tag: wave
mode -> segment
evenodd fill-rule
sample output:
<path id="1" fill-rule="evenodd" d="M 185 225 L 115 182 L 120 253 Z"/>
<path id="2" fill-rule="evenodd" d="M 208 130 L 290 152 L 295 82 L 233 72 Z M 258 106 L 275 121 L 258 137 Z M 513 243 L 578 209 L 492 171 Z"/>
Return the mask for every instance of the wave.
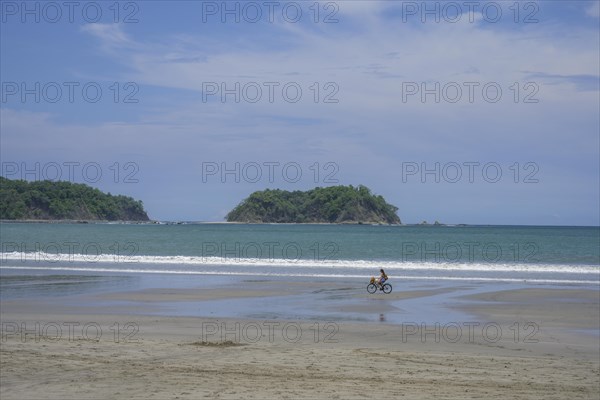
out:
<path id="1" fill-rule="evenodd" d="M 0 270 L 4 269 L 11 270 L 40 270 L 86 272 L 111 273 L 133 273 L 164 274 L 201 275 L 247 276 L 276 277 L 322 278 L 351 279 L 360 279 L 365 280 L 365 275 L 359 275 L 326 274 L 294 273 L 274 273 L 258 272 L 202 271 L 179 270 L 125 269 L 90 267 L 38 267 L 16 266 L 1 266 Z M 564 279 L 530 279 L 508 278 L 478 277 L 460 277 L 438 276 L 409 276 L 395 275 L 393 279 L 404 280 L 435 280 L 458 281 L 496 282 L 523 283 L 556 284 L 573 284 L 600 285 L 598 281 Z"/>
<path id="2" fill-rule="evenodd" d="M 212 257 L 190 256 L 159 256 L 102 254 L 96 255 L 35 252 L 6 252 L 0 253 L 2 262 L 11 261 L 21 261 L 24 265 L 31 262 L 55 264 L 59 265 L 79 263 L 91 264 L 156 265 L 174 265 L 190 267 L 197 266 L 209 267 L 228 266 L 253 267 L 286 267 L 295 268 L 300 271 L 317 268 L 369 269 L 376 270 L 383 267 L 387 272 L 406 271 L 432 271 L 522 273 L 591 274 L 600 275 L 600 267 L 595 265 L 559 264 L 505 263 L 445 263 L 402 261 L 344 260 L 290 259 L 266 258 Z M 128 268 L 133 272 L 140 272 L 140 269 Z M 185 270 L 187 274 L 194 271 Z"/>

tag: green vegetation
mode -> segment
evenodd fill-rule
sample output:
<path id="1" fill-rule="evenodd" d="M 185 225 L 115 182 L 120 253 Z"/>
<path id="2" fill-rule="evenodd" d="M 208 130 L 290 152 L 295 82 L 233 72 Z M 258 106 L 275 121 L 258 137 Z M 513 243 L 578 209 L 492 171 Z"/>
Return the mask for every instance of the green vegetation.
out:
<path id="1" fill-rule="evenodd" d="M 12 220 L 21 219 L 46 220 L 58 220 L 65 219 L 69 220 L 148 221 L 149 219 L 143 207 L 142 202 L 126 196 L 106 194 L 99 190 L 83 184 L 76 184 L 68 182 L 61 182 L 43 181 L 29 182 L 21 180 L 10 180 L 0 176 L 0 219 Z"/>
<path id="2" fill-rule="evenodd" d="M 401 224 L 400 218 L 396 215 L 397 207 L 387 203 L 382 196 L 373 195 L 367 187 L 361 186 L 355 187 L 351 186 L 336 186 L 323 188 L 319 187 L 305 192 L 299 191 L 270 190 L 258 191 L 253 193 L 226 216 L 227 222 L 270 223 L 360 223 Z"/>

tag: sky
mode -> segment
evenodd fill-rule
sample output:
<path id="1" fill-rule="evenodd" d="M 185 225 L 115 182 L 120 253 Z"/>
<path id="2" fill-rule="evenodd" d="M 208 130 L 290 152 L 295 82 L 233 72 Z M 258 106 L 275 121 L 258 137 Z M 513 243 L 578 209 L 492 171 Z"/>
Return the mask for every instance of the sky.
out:
<path id="1" fill-rule="evenodd" d="M 446 223 L 538 225 L 600 225 L 600 9 L 598 1 L 294 1 L 91 1 L 1 1 L 0 37 L 0 152 L 3 176 L 12 179 L 73 181 L 142 200 L 151 220 L 223 221 L 227 213 L 253 191 L 268 189 L 304 190 L 333 185 L 365 185 L 395 206 L 403 223 L 438 222 Z"/>

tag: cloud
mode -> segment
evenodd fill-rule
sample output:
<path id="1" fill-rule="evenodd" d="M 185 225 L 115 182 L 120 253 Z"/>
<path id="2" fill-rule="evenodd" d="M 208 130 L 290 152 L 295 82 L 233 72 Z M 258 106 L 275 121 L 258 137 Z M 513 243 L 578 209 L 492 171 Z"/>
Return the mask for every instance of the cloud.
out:
<path id="1" fill-rule="evenodd" d="M 335 3 L 341 13 L 365 15 L 367 13 L 376 13 L 384 10 L 387 6 L 385 2 L 379 1 L 368 0 L 364 1 L 339 1 Z M 329 7 L 328 10 L 333 10 L 335 7 Z"/>
<path id="2" fill-rule="evenodd" d="M 591 17 L 600 18 L 600 2 L 598 1 L 594 1 L 585 9 L 586 15 L 587 15 Z"/>
<path id="3" fill-rule="evenodd" d="M 234 32 L 226 48 L 219 42 L 213 42 L 203 35 L 167 36 L 153 43 L 136 42 L 133 48 L 123 48 L 115 60 L 137 69 L 136 79 L 147 84 L 182 89 L 201 90 L 204 82 L 213 81 L 253 79 L 283 81 L 293 79 L 306 81 L 327 80 L 343 82 L 365 94 L 377 92 L 387 98 L 386 92 L 398 91 L 404 78 L 413 81 L 450 79 L 457 76 L 467 79 L 486 79 L 496 81 L 522 79 L 522 70 L 533 70 L 556 75 L 588 75 L 598 68 L 597 53 L 581 43 L 597 41 L 593 32 L 580 31 L 577 36 L 565 37 L 552 41 L 548 40 L 554 31 L 535 26 L 527 33 L 491 29 L 482 23 L 469 23 L 466 18 L 455 24 L 431 24 L 424 29 L 384 18 L 375 12 L 381 8 L 369 2 L 349 2 L 355 5 L 340 4 L 340 10 L 345 7 L 352 12 L 366 8 L 378 23 L 365 25 L 360 31 L 350 32 L 340 28 L 338 35 L 333 28 L 325 32 L 304 29 L 301 25 L 281 23 L 273 29 L 286 32 L 283 47 L 273 47 L 270 42 L 254 43 L 249 48 L 244 40 L 238 40 L 245 35 L 243 31 Z M 133 45 L 133 41 L 117 26 L 100 26 L 88 29 L 108 47 Z M 372 86 L 380 79 L 385 79 L 388 83 Z"/>
<path id="4" fill-rule="evenodd" d="M 98 39 L 101 45 L 101 50 L 115 55 L 117 51 L 129 50 L 133 48 L 137 45 L 124 31 L 121 24 L 112 24 L 95 23 L 91 24 L 86 24 L 81 26 L 80 30 Z"/>
<path id="5" fill-rule="evenodd" d="M 132 46 L 113 55 L 115 60 L 132 68 L 130 79 L 140 84 L 195 93 L 189 96 L 171 96 L 171 106 L 148 113 L 148 120 L 168 126 L 197 126 L 204 138 L 216 133 L 228 145 L 262 139 L 270 142 L 268 149 L 286 152 L 286 142 L 310 152 L 319 147 L 324 151 L 334 144 L 350 149 L 355 145 L 371 146 L 381 140 L 403 149 L 423 150 L 435 145 L 434 155 L 454 148 L 457 138 L 448 139 L 438 132 L 460 125 L 466 116 L 472 118 L 471 128 L 461 130 L 459 140 L 468 144 L 462 148 L 475 153 L 481 144 L 476 140 L 482 133 L 475 126 L 484 126 L 490 136 L 496 130 L 486 127 L 486 121 L 524 109 L 521 103 L 516 110 L 513 99 L 516 81 L 520 88 L 519 103 L 528 92 L 522 87 L 530 81 L 538 85 L 537 97 L 542 101 L 537 109 L 546 111 L 553 107 L 584 110 L 597 104 L 597 99 L 581 93 L 582 88 L 593 89 L 598 67 L 597 49 L 591 44 L 597 41 L 597 32 L 581 29 L 562 36 L 563 26 L 534 24 L 525 31 L 500 29 L 481 21 L 471 24 L 466 17 L 457 23 L 437 23 L 421 26 L 404 24 L 380 14 L 381 6 L 365 2 L 357 2 L 366 4 L 350 6 L 358 17 L 363 6 L 376 23 L 366 24 L 358 31 L 337 28 L 327 31 L 308 29 L 302 25 L 280 23 L 266 28 L 285 33 L 280 40 L 287 45 L 273 47 L 270 41 L 253 43 L 249 49 L 244 40 L 246 26 L 232 25 L 228 45 L 194 32 L 164 36 L 147 43 L 140 38 L 136 43 L 119 28 L 97 28 L 94 34 L 109 45 L 125 43 Z M 462 100 L 468 95 L 464 82 L 478 82 L 477 98 L 473 105 L 464 99 L 459 104 L 422 102 L 419 94 L 405 102 L 402 95 L 406 82 L 429 87 L 455 82 L 464 90 Z M 206 83 L 224 84 L 229 89 L 255 83 L 264 90 L 261 100 L 254 105 L 244 101 L 236 103 L 231 95 L 224 103 L 220 95 L 211 96 L 209 101 L 202 101 Z M 500 84 L 503 90 L 503 102 L 493 105 L 483 100 L 480 87 L 489 82 Z M 533 132 L 525 139 L 518 128 L 495 133 L 502 136 L 507 148 L 522 140 L 534 142 L 540 138 Z M 283 100 L 281 89 L 288 82 L 298 83 L 303 90 L 302 101 L 293 104 Z M 337 104 L 323 104 L 323 96 L 328 93 L 323 86 L 330 81 L 337 85 Z M 276 100 L 269 103 L 264 82 L 277 82 Z M 406 140 L 406 132 L 420 132 L 420 137 Z M 315 81 L 319 90 L 319 102 L 313 101 Z M 399 137 L 391 136 L 397 130 L 404 132 Z M 363 142 L 365 134 L 372 140 Z M 308 125 L 297 121 L 311 121 Z"/>
<path id="6" fill-rule="evenodd" d="M 600 75 L 587 75 L 583 74 L 577 75 L 564 75 L 543 73 L 537 72 L 539 73 L 531 73 L 527 76 L 531 79 L 540 80 L 540 79 L 553 85 L 566 83 L 575 86 L 578 90 L 585 91 L 600 91 Z"/>

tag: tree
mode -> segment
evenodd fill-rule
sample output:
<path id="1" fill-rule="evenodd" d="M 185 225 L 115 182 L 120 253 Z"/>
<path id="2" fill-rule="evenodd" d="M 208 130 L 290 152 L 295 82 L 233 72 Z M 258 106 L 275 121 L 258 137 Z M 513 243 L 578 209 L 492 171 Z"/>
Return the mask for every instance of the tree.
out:
<path id="1" fill-rule="evenodd" d="M 230 212 L 226 217 L 229 222 L 300 223 L 320 222 L 339 223 L 349 222 L 380 223 L 399 224 L 400 220 L 396 213 L 397 207 L 389 204 L 380 196 L 374 196 L 366 186 L 360 185 L 359 187 L 347 186 L 335 186 L 323 188 L 319 187 L 305 192 L 299 191 L 268 190 L 254 192 Z"/>
<path id="2" fill-rule="evenodd" d="M 149 220 L 141 202 L 127 196 L 106 194 L 97 189 L 86 185 L 60 181 L 58 182 L 44 181 L 28 182 L 20 180 L 10 180 L 0 176 L 0 219 L 12 220 L 17 219 L 68 219 L 145 221 Z"/>

